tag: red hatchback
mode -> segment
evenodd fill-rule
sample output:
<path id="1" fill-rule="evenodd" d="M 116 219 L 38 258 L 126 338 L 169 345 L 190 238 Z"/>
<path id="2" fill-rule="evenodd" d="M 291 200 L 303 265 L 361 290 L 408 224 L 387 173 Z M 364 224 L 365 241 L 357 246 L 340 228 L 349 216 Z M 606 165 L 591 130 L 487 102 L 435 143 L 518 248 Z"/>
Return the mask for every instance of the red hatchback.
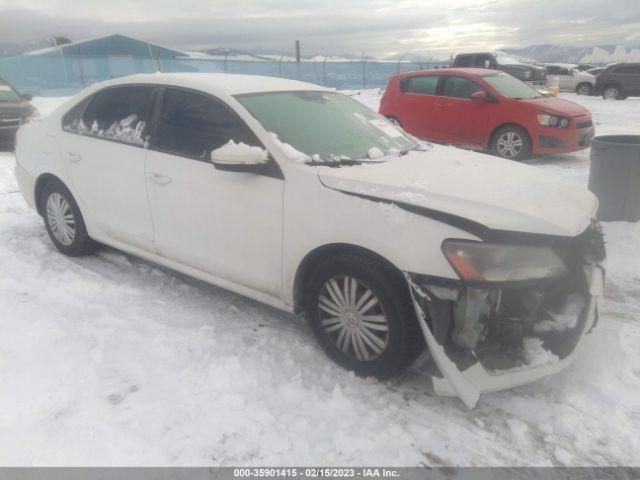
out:
<path id="1" fill-rule="evenodd" d="M 408 132 L 421 139 L 479 149 L 490 149 L 500 156 L 511 159 L 520 160 L 532 154 L 544 154 L 565 153 L 587 148 L 594 134 L 594 128 L 590 113 L 587 109 L 575 103 L 556 97 L 546 97 L 533 88 L 512 76 L 497 70 L 466 68 L 449 68 L 414 72 L 398 75 L 391 78 L 381 102 L 379 112 L 401 126 Z"/>

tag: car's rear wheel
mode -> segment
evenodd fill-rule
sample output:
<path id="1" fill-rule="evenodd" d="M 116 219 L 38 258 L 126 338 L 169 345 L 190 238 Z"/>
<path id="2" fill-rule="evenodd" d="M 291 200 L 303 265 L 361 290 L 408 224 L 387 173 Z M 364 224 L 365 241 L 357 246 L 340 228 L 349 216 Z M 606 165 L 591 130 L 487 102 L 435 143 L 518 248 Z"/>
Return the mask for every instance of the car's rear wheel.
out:
<path id="1" fill-rule="evenodd" d="M 584 84 L 579 84 L 576 89 L 576 94 L 581 95 L 585 95 L 589 96 L 592 95 L 593 89 L 592 85 L 587 83 L 582 83 Z"/>
<path id="2" fill-rule="evenodd" d="M 333 256 L 320 264 L 310 275 L 306 293 L 306 308 L 312 330 L 323 349 L 335 362 L 359 375 L 386 378 L 396 376 L 405 370 L 422 350 L 423 340 L 415 316 L 406 284 L 400 274 L 394 275 L 379 261 L 366 255 L 350 253 L 344 253 Z"/>
<path id="3" fill-rule="evenodd" d="M 603 92 L 603 98 L 606 99 L 621 100 L 625 98 L 624 96 L 623 98 L 622 92 L 620 88 L 616 86 L 607 86 Z"/>
<path id="4" fill-rule="evenodd" d="M 50 180 L 42 190 L 41 203 L 45 226 L 50 239 L 56 248 L 65 255 L 78 256 L 90 253 L 95 249 L 96 244 L 88 235 L 84 221 L 76 202 L 67 188 L 60 181 Z"/>
<path id="5" fill-rule="evenodd" d="M 531 153 L 531 142 L 527 133 L 524 129 L 516 126 L 504 126 L 497 130 L 492 137 L 491 148 L 494 153 L 501 157 L 513 160 L 523 160 L 529 157 Z"/>

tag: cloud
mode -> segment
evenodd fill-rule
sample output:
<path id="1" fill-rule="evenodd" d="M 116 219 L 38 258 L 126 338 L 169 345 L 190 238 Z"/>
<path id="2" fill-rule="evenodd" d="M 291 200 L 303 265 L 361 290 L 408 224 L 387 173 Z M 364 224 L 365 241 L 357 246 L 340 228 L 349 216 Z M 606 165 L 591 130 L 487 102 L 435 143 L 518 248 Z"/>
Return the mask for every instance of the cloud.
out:
<path id="1" fill-rule="evenodd" d="M 91 0 L 24 0 L 18 3 L 0 0 L 0 42 L 16 42 L 61 35 L 76 39 L 89 38 L 117 32 L 181 49 L 196 49 L 219 46 L 233 47 L 249 51 L 292 51 L 295 38 L 301 40 L 304 54 L 324 53 L 328 54 L 361 53 L 380 55 L 403 52 L 414 52 L 441 57 L 461 51 L 545 43 L 572 45 L 614 44 L 636 39 L 640 26 L 640 0 L 616 0 L 614 9 L 611 0 L 589 0 L 562 2 L 555 0 L 494 0 L 482 2 L 467 0 L 449 0 L 444 4 L 431 1 L 397 0 L 363 0 L 314 2 L 302 0 L 184 0 L 180 2 L 163 0 L 133 2 L 126 0 L 95 1 Z"/>

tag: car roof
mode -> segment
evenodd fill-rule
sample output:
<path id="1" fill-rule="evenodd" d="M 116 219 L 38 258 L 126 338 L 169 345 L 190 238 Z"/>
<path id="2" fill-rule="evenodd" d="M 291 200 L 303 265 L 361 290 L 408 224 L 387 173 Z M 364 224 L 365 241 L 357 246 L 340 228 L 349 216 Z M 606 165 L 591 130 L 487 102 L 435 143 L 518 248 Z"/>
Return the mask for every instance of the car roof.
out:
<path id="1" fill-rule="evenodd" d="M 623 66 L 640 66 L 640 62 L 617 62 L 619 63 L 615 63 L 607 65 L 606 68 L 611 68 Z"/>
<path id="2" fill-rule="evenodd" d="M 321 86 L 299 81 L 267 76 L 218 73 L 196 73 L 192 72 L 186 73 L 162 73 L 158 72 L 150 74 L 137 74 L 106 81 L 95 84 L 96 89 L 103 88 L 107 86 L 138 84 L 155 84 L 197 89 L 218 96 L 284 91 L 299 91 L 303 90 L 312 91 L 331 91 L 331 89 Z"/>
<path id="3" fill-rule="evenodd" d="M 458 67 L 454 68 L 429 69 L 403 73 L 398 75 L 400 77 L 405 77 L 422 75 L 427 74 L 454 74 L 472 76 L 484 76 L 505 73 L 500 70 L 481 68 L 477 68 L 471 67 L 467 68 L 463 67 Z"/>

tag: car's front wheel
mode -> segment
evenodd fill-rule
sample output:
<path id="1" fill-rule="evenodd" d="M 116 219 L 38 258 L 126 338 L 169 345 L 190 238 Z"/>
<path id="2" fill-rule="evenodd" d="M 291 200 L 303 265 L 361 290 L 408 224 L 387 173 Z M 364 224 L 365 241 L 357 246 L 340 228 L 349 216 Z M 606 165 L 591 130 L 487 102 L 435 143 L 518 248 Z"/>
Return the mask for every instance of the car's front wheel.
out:
<path id="1" fill-rule="evenodd" d="M 619 87 L 615 86 L 607 86 L 603 92 L 603 98 L 606 99 L 621 100 L 625 98 L 622 93 L 621 89 Z"/>
<path id="2" fill-rule="evenodd" d="M 579 95 L 585 95 L 589 96 L 592 95 L 593 89 L 592 85 L 587 83 L 583 83 L 583 84 L 578 85 L 576 89 L 576 94 Z"/>
<path id="3" fill-rule="evenodd" d="M 523 160 L 529 157 L 531 153 L 531 142 L 527 133 L 524 129 L 516 126 L 503 126 L 492 136 L 491 150 L 500 157 L 513 160 Z"/>
<path id="4" fill-rule="evenodd" d="M 390 378 L 403 372 L 413 361 L 423 348 L 423 339 L 416 320 L 406 284 L 400 274 L 394 275 L 381 261 L 356 253 L 344 253 L 333 256 L 320 264 L 311 274 L 306 293 L 306 308 L 311 327 L 322 348 L 335 362 L 361 376 L 373 376 L 379 378 Z"/>
<path id="5" fill-rule="evenodd" d="M 86 231 L 86 227 L 78 206 L 69 190 L 60 182 L 60 181 L 50 180 L 43 189 L 41 199 L 42 211 L 46 230 L 54 246 L 61 252 L 70 256 L 78 256 L 90 253 L 95 249 L 95 244 Z"/>

